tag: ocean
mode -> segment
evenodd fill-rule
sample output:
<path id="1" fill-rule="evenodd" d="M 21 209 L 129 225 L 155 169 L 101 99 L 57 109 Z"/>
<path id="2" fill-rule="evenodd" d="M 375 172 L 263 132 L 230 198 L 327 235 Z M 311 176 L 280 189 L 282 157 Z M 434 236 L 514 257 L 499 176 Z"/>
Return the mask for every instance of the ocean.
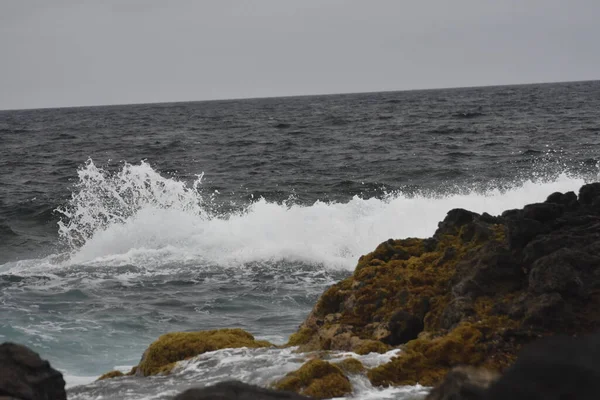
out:
<path id="1" fill-rule="evenodd" d="M 181 363 L 171 376 L 117 379 L 93 383 L 100 374 L 116 368 L 126 371 L 137 363 L 147 346 L 165 332 L 240 327 L 260 338 L 283 345 L 328 286 L 351 274 L 359 257 L 389 238 L 430 237 L 449 209 L 458 207 L 492 214 L 544 200 L 551 192 L 577 190 L 583 183 L 600 180 L 600 81 L 532 85 L 158 104 L 0 111 L 0 340 L 26 344 L 64 373 L 71 399 L 166 399 L 186 388 L 233 378 L 265 386 L 300 366 L 305 358 L 289 349 L 225 349 Z M 428 389 L 419 386 L 383 389 L 373 388 L 364 377 L 352 377 L 356 399 L 420 399 Z M 356 356 L 368 366 L 380 365 L 396 353 L 380 355 L 331 354 L 333 358 Z"/>

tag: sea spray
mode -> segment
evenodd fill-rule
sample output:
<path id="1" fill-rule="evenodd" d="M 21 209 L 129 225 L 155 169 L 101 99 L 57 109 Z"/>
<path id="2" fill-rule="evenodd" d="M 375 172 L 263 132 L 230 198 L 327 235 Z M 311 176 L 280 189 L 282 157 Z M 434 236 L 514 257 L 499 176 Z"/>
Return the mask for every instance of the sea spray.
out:
<path id="1" fill-rule="evenodd" d="M 153 264 L 157 266 L 164 262 L 196 260 L 222 266 L 232 266 L 255 262 L 294 261 L 352 270 L 359 256 L 373 250 L 377 244 L 389 238 L 430 237 L 448 210 L 457 207 L 494 214 L 529 203 L 543 201 L 551 192 L 576 190 L 585 180 L 563 174 L 550 181 L 527 181 L 516 184 L 511 189 L 494 189 L 481 192 L 473 190 L 458 194 L 414 194 L 392 193 L 382 198 L 363 198 L 356 196 L 346 203 L 317 201 L 307 205 L 270 202 L 261 197 L 240 210 L 224 214 L 211 213 L 202 194 L 200 177 L 190 185 L 176 179 L 162 176 L 146 162 L 135 165 L 125 163 L 120 171 L 112 173 L 97 167 L 90 159 L 78 172 L 79 181 L 68 205 L 58 210 L 64 217 L 59 226 L 60 237 L 71 246 L 70 264 L 97 262 L 116 265 L 136 264 L 136 260 L 144 259 L 145 265 Z M 151 261 L 143 258 L 151 254 Z"/>
<path id="2" fill-rule="evenodd" d="M 201 206 L 202 200 L 197 190 L 202 177 L 201 173 L 191 187 L 180 181 L 163 177 L 144 161 L 137 165 L 125 163 L 119 172 L 112 173 L 96 166 L 90 158 L 83 167 L 77 171 L 79 179 L 68 205 L 57 208 L 57 212 L 66 217 L 58 223 L 60 237 L 72 248 L 76 248 L 84 244 L 97 233 L 111 226 L 121 224 L 141 211 L 150 209 L 179 211 L 198 218 L 205 218 L 205 213 Z"/>

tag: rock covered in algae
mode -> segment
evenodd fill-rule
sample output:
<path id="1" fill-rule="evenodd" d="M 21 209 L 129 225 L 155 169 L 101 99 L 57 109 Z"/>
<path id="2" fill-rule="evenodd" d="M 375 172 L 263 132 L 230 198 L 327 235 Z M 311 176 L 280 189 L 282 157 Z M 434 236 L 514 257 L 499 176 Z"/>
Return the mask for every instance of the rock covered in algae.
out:
<path id="1" fill-rule="evenodd" d="M 318 359 L 313 359 L 304 364 L 297 370 L 288 374 L 275 384 L 275 388 L 281 390 L 292 391 L 304 395 L 319 399 L 325 399 L 344 396 L 352 392 L 352 387 L 350 382 L 339 367 L 328 362 Z"/>
<path id="2" fill-rule="evenodd" d="M 366 369 L 360 360 L 350 357 L 351 358 L 346 358 L 340 361 L 335 363 L 334 365 L 338 366 L 344 373 L 352 375 L 363 373 L 367 370 Z"/>
<path id="3" fill-rule="evenodd" d="M 97 380 L 98 381 L 115 378 L 124 376 L 126 375 L 122 372 L 118 370 L 112 370 L 114 371 L 110 371 L 100 376 Z"/>
<path id="4" fill-rule="evenodd" d="M 464 364 L 503 370 L 513 363 L 521 346 L 541 337 L 557 333 L 576 334 L 591 332 L 600 328 L 600 203 L 600 183 L 582 186 L 579 196 L 572 193 L 553 193 L 544 203 L 530 204 L 519 210 L 510 210 L 497 217 L 459 209 L 451 210 L 431 239 L 388 240 L 360 259 L 353 275 L 326 290 L 296 334 L 292 335 L 289 344 L 298 345 L 301 351 L 322 350 L 359 350 L 376 341 L 384 345 L 381 349 L 402 346 L 404 350 L 388 363 L 369 371 L 368 376 L 375 385 L 438 384 L 453 367 Z"/>
<path id="5" fill-rule="evenodd" d="M 426 240 L 413 238 L 400 240 L 389 240 L 379 245 L 374 252 L 361 257 L 353 275 L 331 287 L 323 294 L 307 319 L 296 334 L 291 336 L 289 345 L 299 345 L 301 350 L 336 350 L 365 352 L 368 347 L 380 353 L 416 338 L 424 330 L 438 329 L 443 310 L 449 301 L 448 287 L 460 260 L 486 243 L 504 240 L 504 227 L 494 221 L 487 223 L 480 221 L 477 215 L 464 210 L 456 210 L 448 215 L 459 221 L 439 230 L 435 238 Z"/>
<path id="6" fill-rule="evenodd" d="M 145 352 L 135 374 L 146 376 L 162 373 L 168 373 L 173 367 L 176 362 L 181 361 L 208 352 L 226 348 L 237 348 L 244 347 L 253 348 L 268 347 L 273 345 L 265 341 L 258 341 L 249 333 L 241 329 L 222 329 L 216 330 L 190 332 L 178 332 L 170 333 L 160 336 L 159 339 L 152 343 Z"/>

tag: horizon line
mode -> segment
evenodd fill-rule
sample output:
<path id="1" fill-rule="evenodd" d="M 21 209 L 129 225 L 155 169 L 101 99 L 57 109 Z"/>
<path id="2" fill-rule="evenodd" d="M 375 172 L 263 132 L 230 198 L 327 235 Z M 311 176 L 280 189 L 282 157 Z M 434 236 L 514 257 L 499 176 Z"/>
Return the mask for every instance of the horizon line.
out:
<path id="1" fill-rule="evenodd" d="M 296 94 L 276 96 L 238 97 L 226 98 L 218 98 L 198 100 L 185 100 L 144 102 L 101 104 L 39 107 L 29 108 L 14 108 L 0 109 L 0 112 L 11 111 L 25 111 L 82 108 L 114 107 L 127 106 L 155 105 L 168 104 L 198 103 L 205 102 L 233 101 L 246 100 L 272 99 L 285 98 L 314 97 L 325 96 L 352 95 L 382 93 L 414 92 L 419 91 L 453 90 L 482 88 L 503 87 L 538 85 L 594 82 L 600 81 L 600 79 L 586 79 L 582 80 L 553 81 L 522 83 L 500 84 L 481 85 L 453 86 L 432 88 L 400 89 L 373 91 L 344 92 L 332 93 Z"/>

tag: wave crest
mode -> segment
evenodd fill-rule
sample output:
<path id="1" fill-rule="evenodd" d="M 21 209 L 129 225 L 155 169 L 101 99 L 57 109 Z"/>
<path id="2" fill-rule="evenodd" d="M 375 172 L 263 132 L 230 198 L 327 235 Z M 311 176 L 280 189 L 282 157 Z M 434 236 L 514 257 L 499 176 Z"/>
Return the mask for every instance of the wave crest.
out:
<path id="1" fill-rule="evenodd" d="M 209 213 L 210 198 L 204 202 L 200 189 L 201 176 L 191 185 L 173 178 L 163 177 L 144 161 L 138 165 L 124 164 L 120 171 L 112 173 L 96 167 L 90 159 L 79 172 L 79 181 L 68 205 L 58 211 L 65 217 L 59 225 L 60 235 L 73 248 L 69 263 L 99 263 L 106 265 L 143 264 L 161 266 L 168 262 L 196 262 L 227 266 L 266 261 L 286 260 L 325 265 L 330 268 L 352 269 L 360 255 L 370 252 L 381 242 L 389 238 L 430 237 L 451 208 L 464 208 L 474 211 L 498 214 L 507 209 L 521 207 L 528 203 L 543 201 L 551 192 L 575 190 L 586 182 L 581 178 L 561 175 L 549 181 L 526 181 L 507 189 L 497 189 L 480 192 L 472 190 L 457 194 L 436 195 L 392 193 L 382 199 L 375 198 L 365 199 L 356 196 L 346 203 L 318 201 L 310 205 L 282 204 L 259 199 L 242 210 L 224 215 Z"/>

